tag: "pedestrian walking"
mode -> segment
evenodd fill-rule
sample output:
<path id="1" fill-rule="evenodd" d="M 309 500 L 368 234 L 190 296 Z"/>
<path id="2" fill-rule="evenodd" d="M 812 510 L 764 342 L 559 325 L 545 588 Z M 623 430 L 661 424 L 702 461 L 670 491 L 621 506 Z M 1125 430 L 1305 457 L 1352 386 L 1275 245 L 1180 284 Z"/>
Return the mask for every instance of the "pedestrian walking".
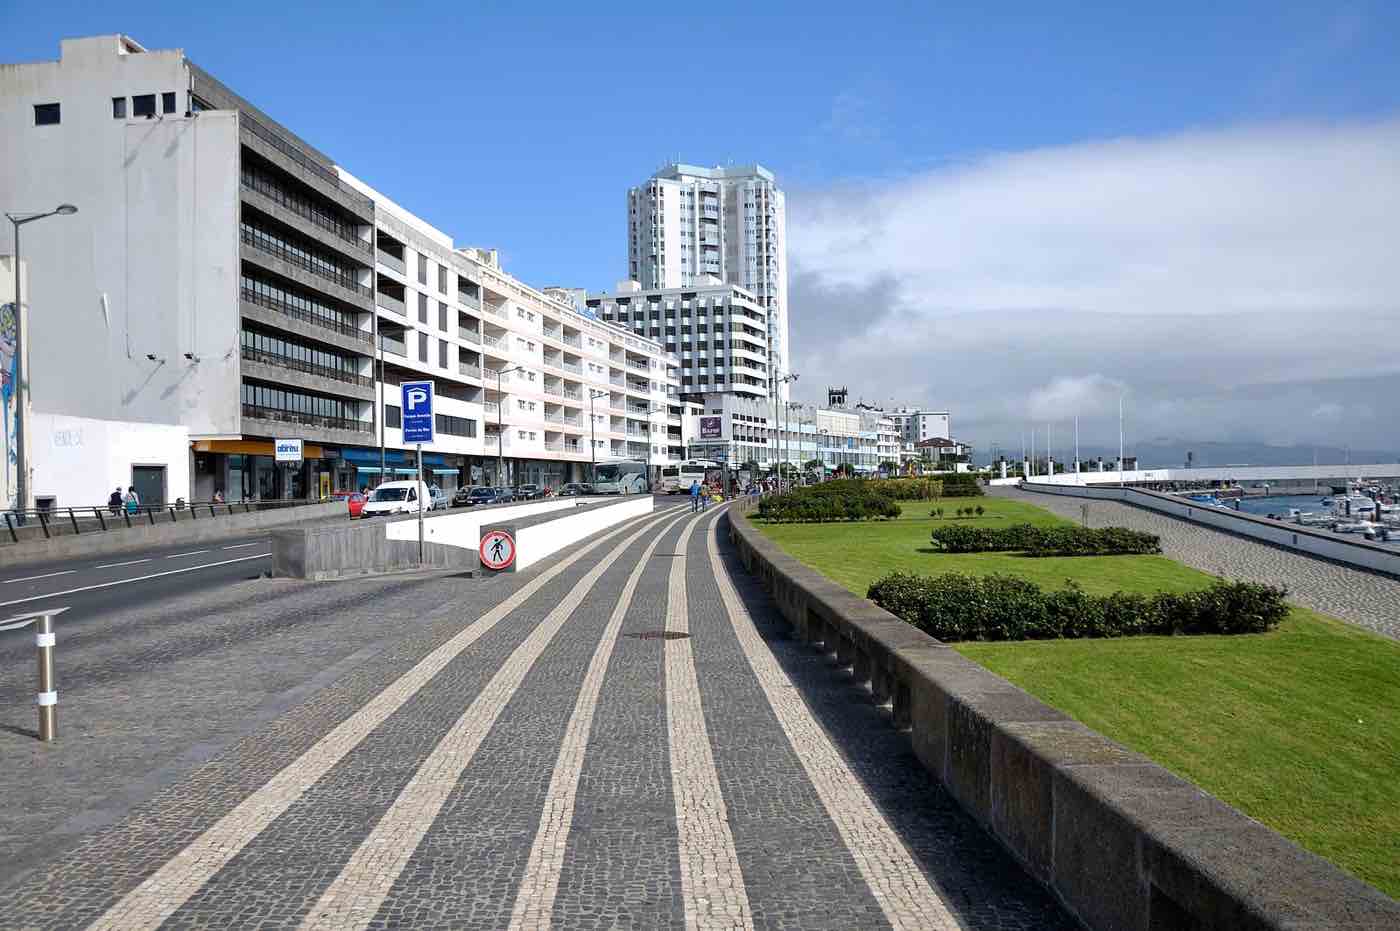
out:
<path id="1" fill-rule="evenodd" d="M 222 489 L 216 489 L 213 498 L 213 503 L 218 504 L 224 503 L 224 497 Z"/>
<path id="2" fill-rule="evenodd" d="M 128 514 L 136 514 L 141 503 L 134 486 L 130 486 L 125 497 L 125 507 Z"/>
<path id="3" fill-rule="evenodd" d="M 118 485 L 109 497 L 108 505 L 111 516 L 119 516 L 123 506 L 123 493 Z"/>
<path id="4" fill-rule="evenodd" d="M 702 495 L 700 486 L 697 480 L 693 480 L 690 490 L 690 494 L 692 502 L 692 512 L 700 511 L 700 503 Z"/>

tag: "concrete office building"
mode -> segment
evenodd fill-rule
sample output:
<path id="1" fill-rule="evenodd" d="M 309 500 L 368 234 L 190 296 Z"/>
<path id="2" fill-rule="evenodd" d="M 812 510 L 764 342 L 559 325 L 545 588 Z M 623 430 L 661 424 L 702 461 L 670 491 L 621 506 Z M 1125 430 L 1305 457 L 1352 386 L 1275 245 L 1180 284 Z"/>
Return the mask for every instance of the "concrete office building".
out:
<path id="1" fill-rule="evenodd" d="M 131 38 L 113 35 L 62 41 L 60 60 L 0 67 L 0 202 L 10 211 L 44 211 L 66 201 L 80 211 L 24 227 L 31 373 L 33 496 L 60 506 L 101 502 L 115 485 L 136 484 L 144 501 L 206 500 L 220 489 L 228 499 L 302 496 L 374 482 L 378 476 L 380 422 L 404 375 L 430 375 L 439 386 L 441 442 L 425 451 L 425 463 L 447 488 L 495 462 L 496 441 L 486 450 L 487 403 L 497 400 L 470 368 L 536 360 L 535 382 L 558 393 L 505 390 L 501 399 L 526 406 L 501 412 L 512 433 L 499 443 L 512 482 L 582 475 L 591 454 L 574 422 L 585 408 L 580 347 L 564 339 L 590 333 L 608 399 L 599 450 L 631 456 L 682 448 L 679 416 L 646 432 L 633 415 L 643 399 L 666 399 L 675 388 L 673 365 L 658 344 L 586 318 L 534 291 L 390 209 L 380 221 L 373 196 L 331 161 L 190 61 L 180 50 L 148 51 Z M 301 465 L 274 463 L 273 439 L 297 436 L 306 442 Z M 383 320 L 387 388 L 377 387 L 375 331 Z M 406 472 L 409 462 L 401 451 L 386 456 L 388 470 Z M 480 350 L 461 338 L 478 313 Z M 0 254 L 13 252 L 9 223 L 0 224 Z M 533 351 L 514 344 L 516 333 L 538 332 Z M 393 267 L 396 230 L 404 272 Z M 384 429 L 387 444 L 401 448 L 392 428 Z M 430 253 L 435 277 L 422 281 Z"/>
<path id="2" fill-rule="evenodd" d="M 776 423 L 773 404 L 725 393 L 713 393 L 703 397 L 702 410 L 688 416 L 689 458 L 718 461 L 736 469 L 748 462 L 755 462 L 765 471 L 780 461 L 801 469 L 810 461 L 819 461 L 826 473 L 847 465 L 859 474 L 873 474 L 883 461 L 896 461 L 898 455 L 887 455 L 892 448 L 897 450 L 893 422 L 856 411 L 820 407 L 793 402 L 779 404 Z"/>
<path id="3" fill-rule="evenodd" d="M 782 374 L 789 370 L 785 196 L 770 171 L 758 165 L 710 169 L 677 163 L 666 166 L 641 185 L 628 190 L 628 278 L 649 291 L 699 286 L 709 276 L 740 287 L 754 296 L 767 311 L 768 347 L 773 369 Z M 788 384 L 777 383 L 780 399 L 788 400 Z"/>
<path id="4" fill-rule="evenodd" d="M 643 290 L 635 281 L 620 282 L 615 293 L 586 295 L 586 306 L 602 319 L 631 329 L 635 333 L 663 343 L 665 350 L 680 360 L 680 395 L 691 398 L 711 393 L 731 393 L 744 398 L 764 401 L 770 397 L 767 309 L 752 294 L 735 285 L 721 283 L 708 276 L 694 287 Z"/>

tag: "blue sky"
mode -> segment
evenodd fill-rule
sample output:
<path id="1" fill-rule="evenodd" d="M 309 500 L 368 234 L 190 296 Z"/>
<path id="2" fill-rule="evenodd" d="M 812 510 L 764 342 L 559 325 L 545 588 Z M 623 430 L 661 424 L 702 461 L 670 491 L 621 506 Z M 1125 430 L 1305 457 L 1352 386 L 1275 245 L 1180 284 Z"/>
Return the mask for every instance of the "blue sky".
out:
<path id="1" fill-rule="evenodd" d="M 792 190 L 903 174 L 992 152 L 1281 117 L 1351 117 L 1395 108 L 1400 80 L 1400 4 L 1234 4 L 1223 14 L 1216 3 L 1024 5 L 1022 11 L 989 17 L 975 4 L 688 4 L 678 13 L 665 4 L 531 4 L 457 3 L 19 4 L 6 0 L 5 60 L 55 58 L 60 37 L 125 31 L 151 48 L 177 47 L 355 173 L 464 242 L 501 247 L 511 271 L 532 282 L 610 286 L 625 266 L 622 192 L 671 156 L 699 164 L 763 162 Z M 1052 10 L 1077 5 L 1072 17 Z"/>
<path id="2" fill-rule="evenodd" d="M 792 369 L 803 373 L 798 396 L 819 399 L 827 382 L 848 382 L 854 396 L 952 408 L 959 438 L 1016 449 L 1029 424 L 1081 416 L 1086 441 L 1117 441 L 1116 394 L 1127 395 L 1132 438 L 1376 444 L 1377 436 L 1400 436 L 1400 362 L 1384 341 L 1335 338 L 1339 332 L 1396 332 L 1400 319 L 1400 114 L 1400 2 L 1000 4 L 994 17 L 980 4 L 632 4 L 376 3 L 102 4 L 0 0 L 4 61 L 56 58 L 60 37 L 125 31 L 152 49 L 176 47 L 363 179 L 466 244 L 499 247 L 506 269 L 532 284 L 609 288 L 625 270 L 624 192 L 664 162 L 766 164 L 789 192 Z M 1198 338 L 1162 349 L 1181 331 Z"/>

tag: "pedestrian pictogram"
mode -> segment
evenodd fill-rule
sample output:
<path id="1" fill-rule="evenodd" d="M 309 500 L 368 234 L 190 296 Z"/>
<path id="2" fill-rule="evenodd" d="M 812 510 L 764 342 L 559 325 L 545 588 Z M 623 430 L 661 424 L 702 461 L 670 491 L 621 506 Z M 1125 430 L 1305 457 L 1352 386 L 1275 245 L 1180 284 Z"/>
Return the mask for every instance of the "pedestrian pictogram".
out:
<path id="1" fill-rule="evenodd" d="M 503 530 L 492 530 L 481 537 L 479 552 L 480 561 L 483 567 L 494 570 L 501 570 L 511 567 L 515 558 L 515 543 L 511 534 Z"/>

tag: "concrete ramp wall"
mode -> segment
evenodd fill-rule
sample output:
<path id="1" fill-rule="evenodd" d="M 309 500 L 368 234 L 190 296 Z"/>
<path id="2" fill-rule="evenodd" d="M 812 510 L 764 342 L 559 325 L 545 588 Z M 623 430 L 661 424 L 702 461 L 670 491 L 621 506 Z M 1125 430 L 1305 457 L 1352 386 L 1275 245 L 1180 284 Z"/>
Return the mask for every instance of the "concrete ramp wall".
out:
<path id="1" fill-rule="evenodd" d="M 546 522 L 520 528 L 516 535 L 517 552 L 516 569 L 522 570 L 588 536 L 630 519 L 652 512 L 655 500 L 649 494 L 621 499 L 618 503 L 587 509 L 578 514 L 568 515 Z"/>
<path id="2" fill-rule="evenodd" d="M 475 550 L 479 544 L 481 527 L 485 525 L 494 525 L 576 508 L 584 499 L 569 497 L 502 506 L 475 508 L 464 511 L 432 516 L 424 515 L 424 541 L 438 544 Z M 396 520 L 383 524 L 386 538 L 392 540 L 411 540 L 416 544 L 418 538 L 417 519 Z"/>

